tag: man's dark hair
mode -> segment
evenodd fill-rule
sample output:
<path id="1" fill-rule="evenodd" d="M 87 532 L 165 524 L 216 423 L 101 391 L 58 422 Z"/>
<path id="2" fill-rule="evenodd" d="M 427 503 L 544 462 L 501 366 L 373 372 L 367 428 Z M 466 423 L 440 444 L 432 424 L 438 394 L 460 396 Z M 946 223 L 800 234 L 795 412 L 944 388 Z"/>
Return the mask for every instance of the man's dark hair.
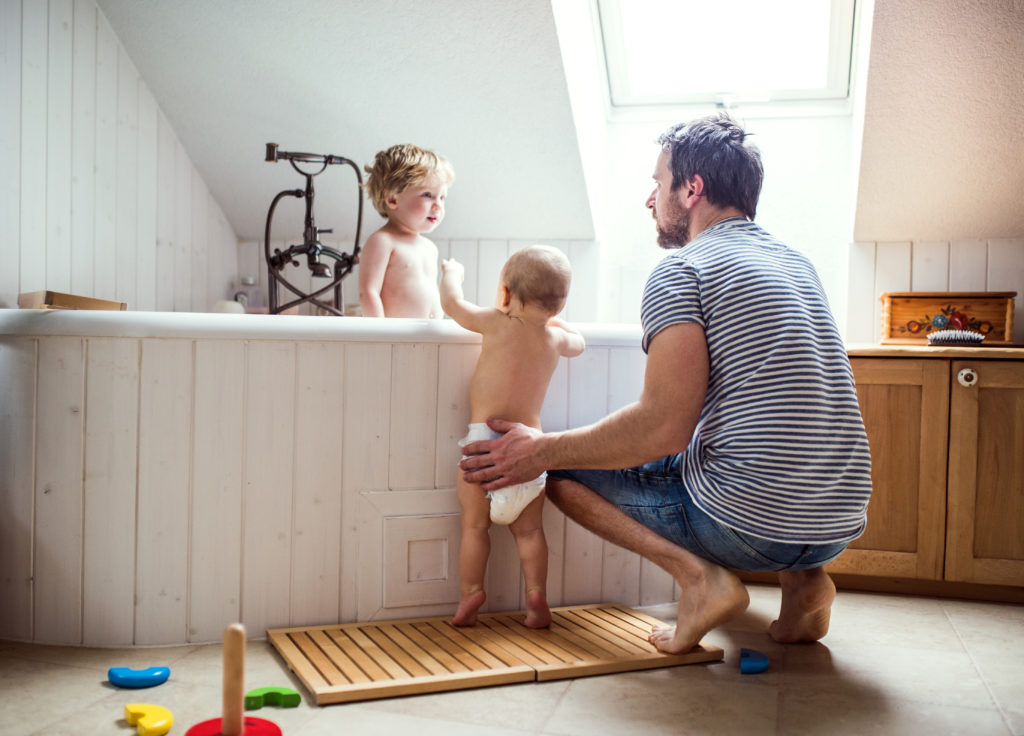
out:
<path id="1" fill-rule="evenodd" d="M 748 134 L 725 112 L 719 113 L 673 126 L 658 138 L 658 142 L 669 155 L 669 167 L 672 173 L 672 190 L 676 190 L 695 175 L 700 175 L 704 182 L 704 193 L 709 203 L 718 206 L 734 206 L 750 219 L 754 219 L 763 179 L 763 169 L 760 152 L 754 144 L 746 141 Z"/>

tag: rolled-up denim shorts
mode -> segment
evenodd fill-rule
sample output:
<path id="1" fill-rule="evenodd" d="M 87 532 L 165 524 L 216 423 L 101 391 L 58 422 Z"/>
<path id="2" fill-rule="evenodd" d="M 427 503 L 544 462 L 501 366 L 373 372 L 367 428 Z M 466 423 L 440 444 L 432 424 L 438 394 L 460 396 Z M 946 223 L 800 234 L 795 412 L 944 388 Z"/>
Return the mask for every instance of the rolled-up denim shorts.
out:
<path id="1" fill-rule="evenodd" d="M 719 522 L 697 507 L 681 479 L 678 454 L 651 463 L 623 470 L 548 470 L 549 482 L 565 479 L 574 480 L 596 492 L 632 518 L 679 546 L 703 558 L 723 566 L 745 571 L 796 571 L 820 567 L 838 556 L 847 546 L 847 542 L 819 544 L 786 543 L 771 541 L 733 529 Z"/>

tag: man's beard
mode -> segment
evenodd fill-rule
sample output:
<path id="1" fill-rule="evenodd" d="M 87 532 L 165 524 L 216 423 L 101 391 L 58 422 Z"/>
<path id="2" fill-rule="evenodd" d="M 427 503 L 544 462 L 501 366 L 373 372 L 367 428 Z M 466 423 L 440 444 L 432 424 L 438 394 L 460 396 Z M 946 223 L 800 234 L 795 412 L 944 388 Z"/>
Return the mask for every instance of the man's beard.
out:
<path id="1" fill-rule="evenodd" d="M 688 229 L 690 219 L 688 211 L 676 203 L 675 199 L 670 199 L 667 206 L 668 210 L 667 215 L 668 224 L 664 227 L 657 221 L 657 212 L 653 213 L 658 234 L 657 243 L 662 249 L 676 249 L 684 247 L 690 239 Z"/>

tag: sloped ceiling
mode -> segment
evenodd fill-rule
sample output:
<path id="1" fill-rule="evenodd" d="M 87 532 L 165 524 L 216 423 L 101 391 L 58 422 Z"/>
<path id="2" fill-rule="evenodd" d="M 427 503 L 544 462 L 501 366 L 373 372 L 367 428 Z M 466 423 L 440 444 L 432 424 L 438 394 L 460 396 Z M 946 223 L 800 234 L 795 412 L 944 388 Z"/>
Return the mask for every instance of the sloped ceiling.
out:
<path id="1" fill-rule="evenodd" d="M 593 238 L 593 228 L 555 27 L 549 0 L 503 0 L 499 2 L 380 0 L 97 0 L 99 4 L 239 238 L 262 240 L 268 205 L 279 190 L 301 188 L 305 181 L 286 163 L 264 163 L 265 142 L 277 142 L 282 150 L 336 154 L 362 165 L 370 162 L 375 152 L 396 143 L 412 142 L 437 151 L 453 161 L 457 178 L 449 196 L 447 219 L 434 234 L 444 238 Z M 337 238 L 352 238 L 356 213 L 355 177 L 350 167 L 336 166 L 315 179 L 317 225 L 334 228 Z M 286 199 L 274 221 L 274 236 L 301 236 L 300 202 Z M 370 206 L 365 207 L 363 238 L 381 222 Z"/>
<path id="2" fill-rule="evenodd" d="M 876 0 L 865 106 L 864 132 L 854 236 L 857 241 L 877 241 L 1012 238 L 1024 236 L 1024 3 L 1016 0 Z"/>

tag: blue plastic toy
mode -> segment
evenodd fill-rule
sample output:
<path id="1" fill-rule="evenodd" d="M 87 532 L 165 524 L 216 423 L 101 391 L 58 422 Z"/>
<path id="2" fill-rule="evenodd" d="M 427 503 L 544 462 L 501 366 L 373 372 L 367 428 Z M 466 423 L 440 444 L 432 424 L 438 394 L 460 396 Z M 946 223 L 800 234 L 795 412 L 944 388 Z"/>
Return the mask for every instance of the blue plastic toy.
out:
<path id="1" fill-rule="evenodd" d="M 770 663 L 768 657 L 759 651 L 745 648 L 741 648 L 740 670 L 742 674 L 755 674 L 760 673 L 766 670 Z"/>
<path id="2" fill-rule="evenodd" d="M 171 668 L 164 666 L 156 666 L 143 669 L 134 669 L 126 667 L 113 667 L 108 670 L 108 679 L 111 684 L 124 688 L 144 688 L 151 687 L 164 683 L 169 677 Z"/>

